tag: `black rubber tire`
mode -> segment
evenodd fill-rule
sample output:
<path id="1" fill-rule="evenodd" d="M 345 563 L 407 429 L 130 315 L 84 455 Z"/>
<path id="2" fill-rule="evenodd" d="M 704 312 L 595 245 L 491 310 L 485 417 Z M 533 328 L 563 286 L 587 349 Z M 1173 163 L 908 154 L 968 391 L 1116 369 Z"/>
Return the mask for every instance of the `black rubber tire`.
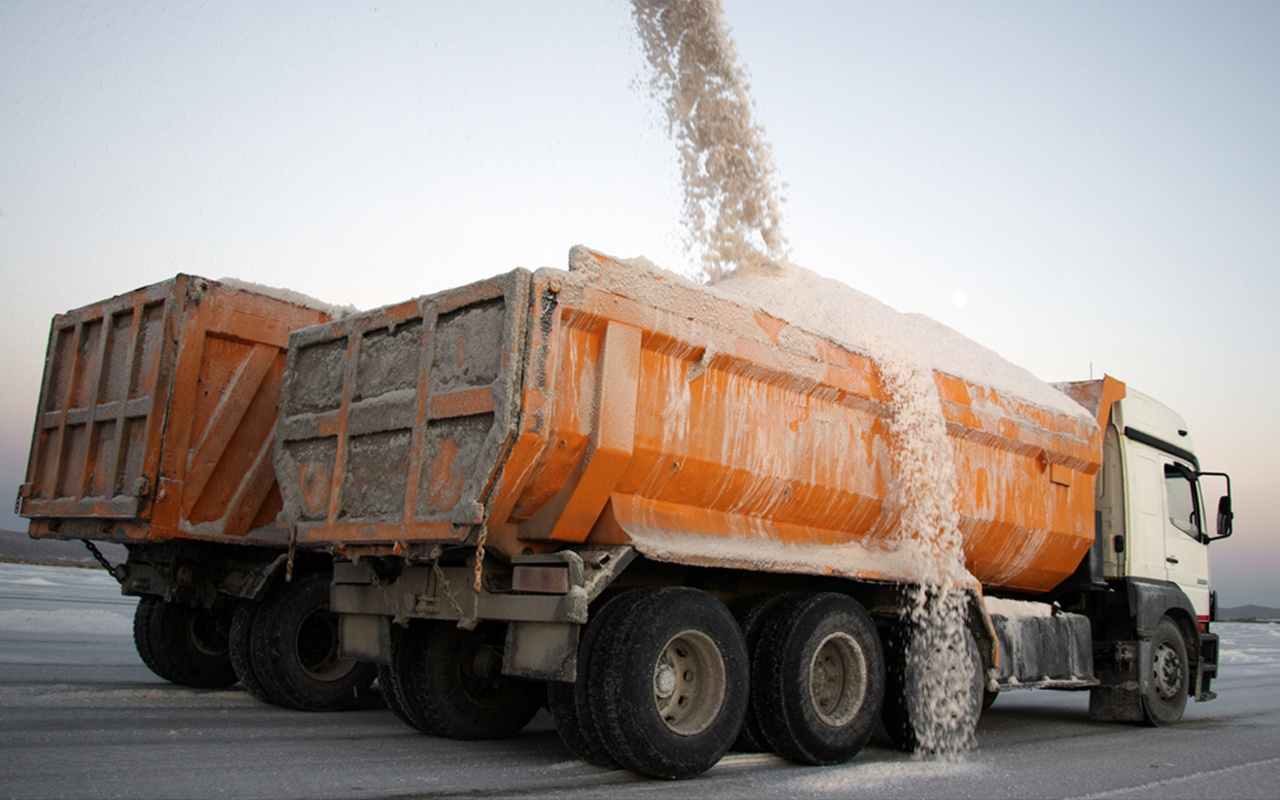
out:
<path id="1" fill-rule="evenodd" d="M 760 635 L 766 623 L 779 608 L 802 597 L 801 593 L 778 593 L 752 596 L 734 605 L 732 610 L 742 632 L 750 663 L 754 665 Z M 740 752 L 772 752 L 772 748 L 762 730 L 757 716 L 754 703 L 749 703 L 742 729 L 731 749 Z"/>
<path id="2" fill-rule="evenodd" d="M 237 605 L 232 617 L 228 640 L 231 663 L 239 682 L 252 697 L 262 702 L 277 705 L 283 705 L 278 699 L 270 695 L 258 677 L 252 662 L 252 629 L 261 605 L 255 601 L 243 601 Z"/>
<path id="3" fill-rule="evenodd" d="M 982 711 L 985 711 L 991 707 L 998 698 L 1000 692 L 984 689 L 982 704 Z"/>
<path id="4" fill-rule="evenodd" d="M 502 649 L 505 644 L 505 625 L 482 621 L 472 632 L 458 628 L 451 622 L 436 621 L 412 626 L 401 634 L 394 678 L 408 715 L 422 724 L 414 726 L 429 734 L 463 740 L 506 739 L 523 729 L 541 707 L 547 696 L 544 683 L 505 676 L 501 673 Z"/>
<path id="5" fill-rule="evenodd" d="M 133 626 L 133 634 L 135 647 L 141 660 L 153 673 L 164 680 L 173 682 L 169 675 L 162 673 L 164 666 L 157 661 L 151 646 L 150 635 L 150 616 L 153 609 L 161 600 L 153 596 L 140 596 L 135 611 Z"/>
<path id="6" fill-rule="evenodd" d="M 140 602 L 135 615 L 135 644 L 142 659 L 155 674 L 173 683 L 196 688 L 223 688 L 233 685 L 237 679 L 231 664 L 228 645 L 231 607 L 216 606 L 210 610 L 153 599 L 149 602 Z"/>
<path id="7" fill-rule="evenodd" d="M 413 725 L 407 717 L 404 705 L 400 695 L 398 686 L 394 679 L 394 673 L 389 665 L 378 664 L 376 680 L 388 709 L 399 719 L 407 724 Z"/>
<path id="8" fill-rule="evenodd" d="M 752 666 L 752 701 L 763 735 L 773 750 L 794 763 L 817 765 L 844 763 L 858 753 L 870 738 L 879 721 L 885 686 L 884 652 L 874 623 L 859 602 L 838 593 L 823 593 L 786 600 L 769 618 L 760 634 Z"/>
<path id="9" fill-rule="evenodd" d="M 391 630 L 392 659 L 390 665 L 378 665 L 378 680 L 388 707 L 396 717 L 409 726 L 426 733 L 433 733 L 428 727 L 428 723 L 406 701 L 404 691 L 397 678 L 397 674 L 410 667 L 401 660 L 406 658 L 403 641 L 407 628 L 392 623 Z M 409 629 L 436 623 L 414 620 L 409 623 Z"/>
<path id="10" fill-rule="evenodd" d="M 588 679 L 591 668 L 593 652 L 601 630 L 609 618 L 631 606 L 639 598 L 638 589 L 629 589 L 614 594 L 593 610 L 579 642 L 577 661 L 577 677 L 573 683 L 552 681 L 548 683 L 548 706 L 562 741 L 575 756 L 594 765 L 605 767 L 618 767 L 618 763 L 602 742 L 587 695 Z"/>
<path id="11" fill-rule="evenodd" d="M 892 627 L 884 638 L 886 670 L 885 693 L 881 716 L 886 732 L 897 747 L 910 752 L 938 753 L 964 750 L 974 746 L 985 686 L 981 657 L 971 631 L 966 628 L 949 637 L 937 631 L 911 629 L 906 624 Z M 942 670 L 937 656 L 944 651 L 954 652 L 957 648 L 962 649 L 964 657 L 955 661 L 951 670 Z M 961 701 L 951 704 L 943 698 L 960 697 Z"/>
<path id="12" fill-rule="evenodd" d="M 1189 693 L 1189 664 L 1185 639 L 1178 625 L 1170 618 L 1166 616 L 1161 618 L 1151 642 L 1140 693 L 1144 724 L 1155 727 L 1174 724 L 1180 720 L 1184 712 Z"/>
<path id="13" fill-rule="evenodd" d="M 622 766 L 645 775 L 668 779 L 691 778 L 714 766 L 729 749 L 741 728 L 749 699 L 749 666 L 741 630 L 726 607 L 706 592 L 688 587 L 670 587 L 638 593 L 635 602 L 606 621 L 594 646 L 588 677 L 588 699 L 603 744 Z"/>
<path id="14" fill-rule="evenodd" d="M 251 649 L 252 669 L 270 701 L 287 707 L 305 711 L 336 711 L 369 706 L 373 696 L 371 685 L 376 676 L 376 667 L 372 664 L 341 658 L 338 651 L 337 616 L 328 611 L 331 576 L 327 573 L 314 573 L 284 586 L 263 601 L 254 618 L 251 630 Z"/>

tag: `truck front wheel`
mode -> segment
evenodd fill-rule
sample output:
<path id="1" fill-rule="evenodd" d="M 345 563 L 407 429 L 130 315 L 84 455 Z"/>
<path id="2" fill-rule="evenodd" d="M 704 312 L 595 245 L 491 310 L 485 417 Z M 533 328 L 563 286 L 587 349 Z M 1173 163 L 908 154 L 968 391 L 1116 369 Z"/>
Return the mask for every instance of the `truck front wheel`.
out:
<path id="1" fill-rule="evenodd" d="M 1151 726 L 1161 726 L 1176 723 L 1182 717 L 1188 697 L 1189 665 L 1185 640 L 1177 624 L 1170 618 L 1166 616 L 1160 620 L 1150 644 L 1150 653 L 1142 683 L 1141 696 L 1144 722 Z"/>
<path id="2" fill-rule="evenodd" d="M 635 594 L 633 603 L 607 620 L 594 644 L 588 676 L 587 697 L 598 734 L 610 754 L 623 766 L 646 775 L 667 779 L 690 778 L 707 770 L 724 756 L 740 731 L 748 704 L 749 672 L 743 635 L 728 608 L 706 592 L 688 587 L 667 587 Z"/>
<path id="3" fill-rule="evenodd" d="M 884 660 L 878 632 L 866 611 L 853 599 L 833 592 L 792 599 L 772 614 L 761 633 L 752 664 L 752 703 L 765 738 L 777 753 L 794 762 L 813 765 L 842 763 L 853 757 L 868 741 L 878 722 L 884 694 Z"/>

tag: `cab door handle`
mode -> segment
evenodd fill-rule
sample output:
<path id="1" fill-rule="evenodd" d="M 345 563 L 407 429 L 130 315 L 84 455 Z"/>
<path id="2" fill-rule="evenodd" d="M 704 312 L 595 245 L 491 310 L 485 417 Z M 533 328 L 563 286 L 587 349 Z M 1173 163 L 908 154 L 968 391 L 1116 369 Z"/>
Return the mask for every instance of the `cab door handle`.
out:
<path id="1" fill-rule="evenodd" d="M 1166 557 L 1166 561 L 1171 564 L 1178 564 L 1179 560 L 1175 557 L 1170 556 Z"/>

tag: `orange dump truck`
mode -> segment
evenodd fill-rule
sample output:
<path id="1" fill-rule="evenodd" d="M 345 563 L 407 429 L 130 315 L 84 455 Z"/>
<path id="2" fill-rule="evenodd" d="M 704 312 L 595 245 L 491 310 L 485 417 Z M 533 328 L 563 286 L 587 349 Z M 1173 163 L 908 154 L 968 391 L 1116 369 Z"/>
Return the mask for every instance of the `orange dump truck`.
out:
<path id="1" fill-rule="evenodd" d="M 293 333 L 276 440 L 276 471 L 297 541 L 335 552 L 333 595 L 345 655 L 376 662 L 386 701 L 401 719 L 430 734 L 476 739 L 511 735 L 527 722 L 546 697 L 565 744 L 585 759 L 667 778 L 697 775 L 732 747 L 773 750 L 800 763 L 836 763 L 854 756 L 881 718 L 903 747 L 934 747 L 933 727 L 971 734 L 985 700 L 1014 687 L 1091 688 L 1097 718 L 1175 722 L 1189 696 L 1207 700 L 1215 667 L 1199 468 L 1180 417 L 1113 379 L 1063 387 L 1088 407 L 1045 408 L 951 374 L 931 372 L 946 436 L 939 458 L 953 460 L 956 486 L 949 498 L 963 542 L 964 576 L 939 586 L 925 531 L 909 530 L 910 497 L 902 488 L 913 436 L 875 358 L 677 277 L 576 247 L 567 270 L 521 271 Z M 959 600 L 955 630 L 930 630 L 915 606 L 941 606 Z M 1230 533 L 1229 496 L 1220 503 L 1218 536 Z M 940 672 L 949 673 L 954 691 L 932 696 Z"/>
<path id="2" fill-rule="evenodd" d="M 182 275 L 60 315 L 53 319 L 27 475 L 19 493 L 19 512 L 30 519 L 31 537 L 120 542 L 128 547 L 128 560 L 111 569 L 126 594 L 139 596 L 134 631 L 140 657 L 160 677 L 185 685 L 212 687 L 242 682 L 260 699 L 301 708 L 337 708 L 348 703 L 373 681 L 372 667 L 337 658 L 337 633 L 327 608 L 332 561 L 326 553 L 289 550 L 289 528 L 276 520 L 283 503 L 273 468 L 274 429 L 290 331 L 332 319 L 331 310 L 263 288 Z"/>

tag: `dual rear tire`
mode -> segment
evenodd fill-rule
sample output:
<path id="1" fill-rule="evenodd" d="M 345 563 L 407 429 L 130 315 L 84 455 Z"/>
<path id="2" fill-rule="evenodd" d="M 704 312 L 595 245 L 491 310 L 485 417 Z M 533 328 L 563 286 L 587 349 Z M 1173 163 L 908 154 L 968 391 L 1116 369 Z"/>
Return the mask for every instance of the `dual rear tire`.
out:
<path id="1" fill-rule="evenodd" d="M 547 695 L 558 730 L 570 750 L 591 763 L 622 767 L 659 778 L 687 778 L 700 774 L 718 762 L 736 741 L 759 749 L 772 749 L 797 763 L 824 764 L 845 762 L 859 751 L 874 730 L 884 691 L 883 658 L 875 626 L 859 604 L 841 594 L 789 595 L 750 601 L 735 618 L 719 601 L 699 589 L 672 587 L 622 592 L 593 614 L 580 643 L 577 680 L 572 684 L 552 684 Z"/>
<path id="2" fill-rule="evenodd" d="M 336 616 L 328 611 L 330 575 L 319 572 L 275 589 L 262 602 L 242 601 L 234 605 L 218 603 L 209 609 L 170 602 L 151 596 L 140 597 L 134 620 L 134 641 L 141 660 L 158 676 L 175 684 L 198 688 L 226 688 L 239 681 L 253 697 L 272 704 L 305 711 L 335 711 L 371 703 L 375 666 L 340 657 Z"/>
<path id="3" fill-rule="evenodd" d="M 454 623 L 441 621 L 414 621 L 406 628 L 392 627 L 392 665 L 379 669 L 378 676 L 388 706 L 400 720 L 427 734 L 465 740 L 501 739 L 514 735 L 525 727 L 543 704 L 546 695 L 543 683 L 505 676 L 501 672 L 506 625 L 483 621 L 472 630 L 459 629 Z"/>
<path id="4" fill-rule="evenodd" d="M 619 766 L 656 778 L 687 778 L 703 773 L 721 759 L 739 733 L 748 704 L 748 658 L 742 635 L 728 608 L 703 591 L 684 587 L 621 591 L 593 613 L 580 642 L 576 682 L 552 684 L 548 691 L 549 707 L 565 745 L 579 757 L 598 765 Z"/>
<path id="5" fill-rule="evenodd" d="M 753 657 L 752 706 L 765 739 L 772 750 L 795 763 L 815 765 L 843 763 L 856 755 L 867 742 L 878 723 L 885 692 L 884 657 L 876 627 L 861 605 L 845 595 L 827 593 L 804 596 L 779 604 L 763 629 Z"/>
<path id="6" fill-rule="evenodd" d="M 135 646 L 144 664 L 159 677 L 176 684 L 197 688 L 226 688 L 238 680 L 231 663 L 228 639 L 232 614 L 229 608 L 218 606 L 208 609 L 165 601 L 153 596 L 141 596 L 135 611 L 133 630 Z"/>
<path id="7" fill-rule="evenodd" d="M 371 687 L 378 671 L 374 665 L 342 657 L 339 650 L 338 619 L 328 608 L 331 577 L 328 573 L 316 573 L 274 588 L 261 602 L 245 601 L 238 606 L 232 620 L 229 636 L 230 658 L 238 679 L 252 696 L 264 702 L 303 711 L 340 711 L 372 704 L 374 692 Z"/>

